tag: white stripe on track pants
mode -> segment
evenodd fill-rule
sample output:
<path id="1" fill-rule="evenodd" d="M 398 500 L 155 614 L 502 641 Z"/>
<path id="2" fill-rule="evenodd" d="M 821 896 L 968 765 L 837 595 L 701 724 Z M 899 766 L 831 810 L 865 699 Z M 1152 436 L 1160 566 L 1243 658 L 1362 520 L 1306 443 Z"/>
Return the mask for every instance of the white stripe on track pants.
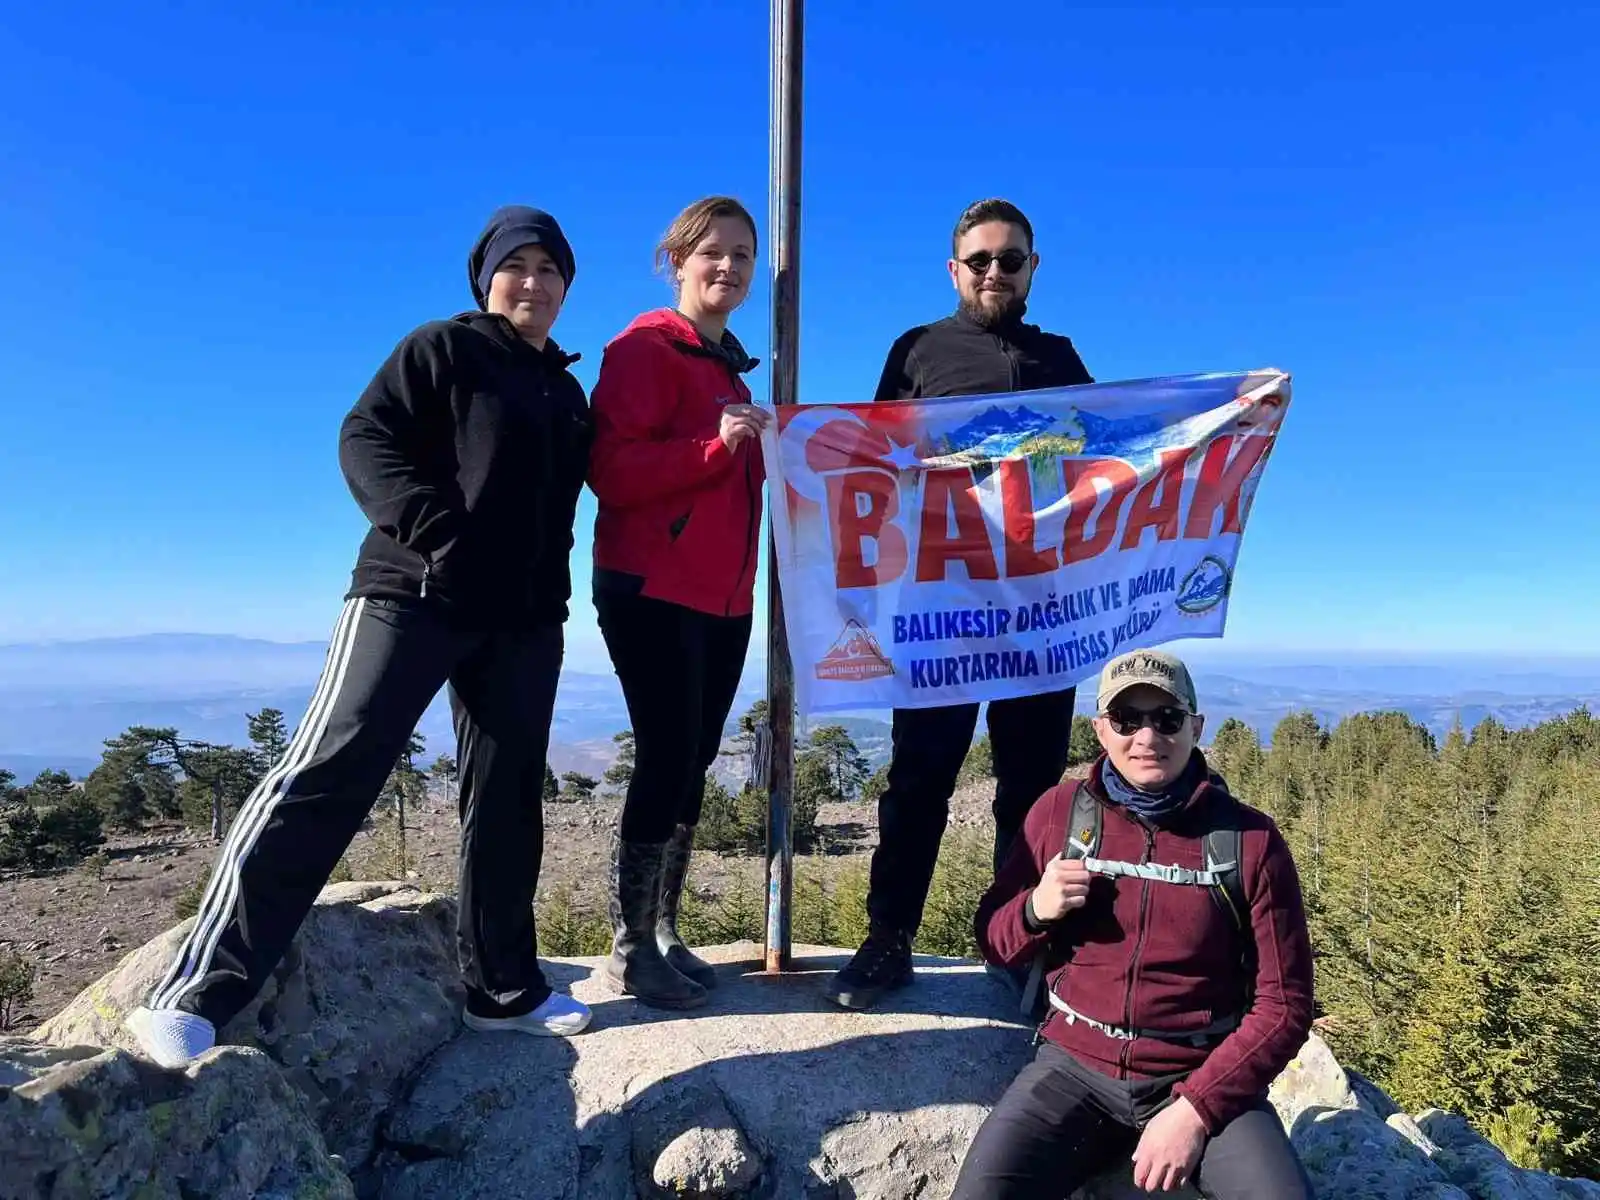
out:
<path id="1" fill-rule="evenodd" d="M 470 1010 L 485 1016 L 515 1015 L 533 1009 L 550 994 L 536 958 L 532 903 L 542 856 L 542 786 L 550 723 L 563 651 L 560 625 L 497 633 L 463 630 L 423 601 L 351 599 L 341 612 L 313 698 L 289 746 L 240 809 L 217 857 L 194 924 L 148 1004 L 198 1013 L 220 1028 L 254 999 L 283 956 L 331 872 L 356 834 L 431 699 L 448 682 L 460 764 L 461 845 L 458 950 Z"/>

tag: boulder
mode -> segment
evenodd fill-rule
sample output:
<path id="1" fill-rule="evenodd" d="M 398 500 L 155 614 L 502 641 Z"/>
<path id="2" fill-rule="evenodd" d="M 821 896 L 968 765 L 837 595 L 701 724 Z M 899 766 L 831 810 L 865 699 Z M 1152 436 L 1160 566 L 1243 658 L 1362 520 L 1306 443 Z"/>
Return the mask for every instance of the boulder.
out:
<path id="1" fill-rule="evenodd" d="M 325 888 L 283 961 L 254 1002 L 219 1032 L 219 1043 L 255 1047 L 271 1058 L 307 1099 L 331 1150 L 354 1164 L 366 1161 L 373 1153 L 377 1123 L 424 1060 L 458 1030 L 462 996 L 454 950 L 455 901 L 402 884 L 346 883 Z M 167 969 L 192 924 L 192 918 L 122 958 L 118 965 L 35 1031 L 35 1038 L 56 1046 L 88 1045 L 134 1049 L 136 1044 L 122 1024 L 127 1011 L 139 1005 Z"/>
<path id="2" fill-rule="evenodd" d="M 384 1196 L 482 1198 L 521 1195 L 509 1180 L 544 1179 L 550 1197 L 648 1196 L 891 1197 L 947 1195 L 969 1141 L 990 1106 L 1030 1054 L 1026 1032 L 1010 1016 L 1015 1002 L 975 964 L 919 958 L 923 986 L 899 994 L 871 1014 L 846 1014 L 823 1000 L 822 987 L 849 955 L 836 950 L 796 947 L 797 971 L 773 980 L 755 972 L 760 947 L 745 943 L 702 951 L 723 977 L 708 1007 L 685 1013 L 661 1012 L 609 994 L 598 973 L 601 959 L 548 963 L 552 981 L 591 1005 L 596 1015 L 589 1031 L 573 1039 L 533 1039 L 511 1034 L 461 1037 L 446 1047 L 423 1069 L 406 1107 L 385 1129 L 380 1191 Z"/>
<path id="3" fill-rule="evenodd" d="M 794 971 L 773 979 L 759 971 L 759 947 L 746 943 L 702 950 L 721 980 L 706 1008 L 680 1013 L 653 1010 L 607 991 L 596 959 L 546 960 L 550 981 L 594 1007 L 593 1025 L 572 1039 L 466 1033 L 459 1027 L 452 901 L 397 884 L 328 888 L 263 996 L 223 1032 L 225 1044 L 183 1072 L 165 1072 L 128 1055 L 122 1017 L 164 969 L 185 927 L 131 954 L 39 1031 L 39 1041 L 0 1040 L 0 1144 L 24 1151 L 0 1156 L 0 1196 L 361 1196 L 363 1200 L 728 1197 L 817 1200 L 948 1196 L 977 1126 L 1033 1050 L 1011 993 L 971 962 L 918 956 L 918 983 L 867 1013 L 843 1013 L 821 997 L 846 951 L 796 946 Z M 1518 1169 L 1460 1119 L 1432 1111 L 1413 1118 L 1312 1036 L 1269 1094 L 1321 1197 L 1351 1200 L 1600 1200 L 1600 1186 Z M 1127 1161 L 1077 1191 L 1073 1200 L 1140 1199 Z"/>
<path id="4" fill-rule="evenodd" d="M 210 1200 L 343 1200 L 355 1196 L 348 1178 L 331 1157 L 305 1103 L 274 1063 L 258 1051 L 227 1048 L 215 1050 L 184 1071 L 165 1071 L 119 1050 L 59 1049 L 0 1038 L 0 1146 L 0 1200 L 83 1200 L 90 1197 L 137 1197 L 141 1200 L 181 1200 L 202 1195 Z"/>

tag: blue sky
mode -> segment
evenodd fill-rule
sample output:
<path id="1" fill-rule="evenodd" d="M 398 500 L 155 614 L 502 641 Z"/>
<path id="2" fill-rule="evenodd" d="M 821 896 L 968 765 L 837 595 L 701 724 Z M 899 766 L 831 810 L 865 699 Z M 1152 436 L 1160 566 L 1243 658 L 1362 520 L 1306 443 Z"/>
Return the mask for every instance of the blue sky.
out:
<path id="1" fill-rule="evenodd" d="M 1600 20 L 1592 11 L 1372 5 L 1316 9 L 1018 5 L 1004 17 L 955 3 L 813 4 L 808 5 L 801 380 L 805 401 L 864 400 L 897 333 L 948 311 L 947 231 L 968 200 L 1004 194 L 1032 216 L 1042 257 L 1031 313 L 1071 337 L 1099 379 L 1280 365 L 1296 375 L 1294 408 L 1261 489 L 1241 557 L 1227 640 L 1242 647 L 1594 652 L 1600 511 L 1589 488 L 1600 453 L 1600 92 Z M 579 274 L 556 332 L 590 385 L 604 342 L 638 311 L 669 301 L 650 249 L 678 207 L 704 193 L 730 191 L 766 213 L 768 77 L 764 4 L 680 3 L 304 6 L 23 6 L 0 29 L 0 412 L 6 452 L 0 472 L 0 641 L 180 630 L 324 638 L 364 526 L 336 469 L 337 423 L 390 347 L 414 324 L 468 307 L 464 254 L 489 210 L 511 200 L 556 212 L 577 250 Z M 571 661 L 604 666 L 585 587 L 591 500 L 580 516 Z M 763 354 L 768 324 L 764 278 L 734 327 Z"/>

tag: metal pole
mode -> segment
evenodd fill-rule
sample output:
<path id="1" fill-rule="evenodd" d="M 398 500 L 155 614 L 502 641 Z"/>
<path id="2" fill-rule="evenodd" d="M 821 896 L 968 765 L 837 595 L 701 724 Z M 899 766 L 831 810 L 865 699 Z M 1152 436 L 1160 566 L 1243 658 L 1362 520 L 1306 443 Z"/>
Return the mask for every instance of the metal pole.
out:
<path id="1" fill-rule="evenodd" d="M 796 402 L 798 369 L 803 0 L 771 0 L 771 76 L 769 234 L 772 264 L 771 399 L 774 406 Z M 786 638 L 775 542 L 769 541 L 768 726 L 767 893 L 764 968 L 771 973 L 788 969 L 791 949 L 791 902 L 793 877 L 792 814 L 794 751 L 793 667 Z M 787 502 L 782 494 L 772 496 L 774 505 Z"/>

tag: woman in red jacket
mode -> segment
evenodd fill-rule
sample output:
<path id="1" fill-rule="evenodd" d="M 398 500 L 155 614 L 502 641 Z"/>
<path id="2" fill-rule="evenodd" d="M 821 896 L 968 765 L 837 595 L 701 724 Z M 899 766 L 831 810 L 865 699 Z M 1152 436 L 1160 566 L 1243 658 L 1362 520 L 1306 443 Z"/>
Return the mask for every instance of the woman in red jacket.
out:
<path id="1" fill-rule="evenodd" d="M 615 988 L 658 1007 L 685 1008 L 704 1004 L 715 971 L 684 947 L 675 926 L 707 770 L 715 759 L 745 660 L 750 635 L 764 473 L 758 437 L 769 415 L 754 406 L 742 375 L 756 365 L 726 325 L 748 294 L 758 244 L 754 221 L 739 201 L 719 196 L 697 201 L 677 216 L 658 248 L 659 263 L 673 275 L 677 304 L 639 316 L 607 346 L 592 399 L 596 433 L 587 480 L 599 501 L 594 540 L 594 598 L 601 629 L 626 698 L 635 741 L 635 766 L 613 847 L 610 912 L 615 945 L 605 974 Z"/>

